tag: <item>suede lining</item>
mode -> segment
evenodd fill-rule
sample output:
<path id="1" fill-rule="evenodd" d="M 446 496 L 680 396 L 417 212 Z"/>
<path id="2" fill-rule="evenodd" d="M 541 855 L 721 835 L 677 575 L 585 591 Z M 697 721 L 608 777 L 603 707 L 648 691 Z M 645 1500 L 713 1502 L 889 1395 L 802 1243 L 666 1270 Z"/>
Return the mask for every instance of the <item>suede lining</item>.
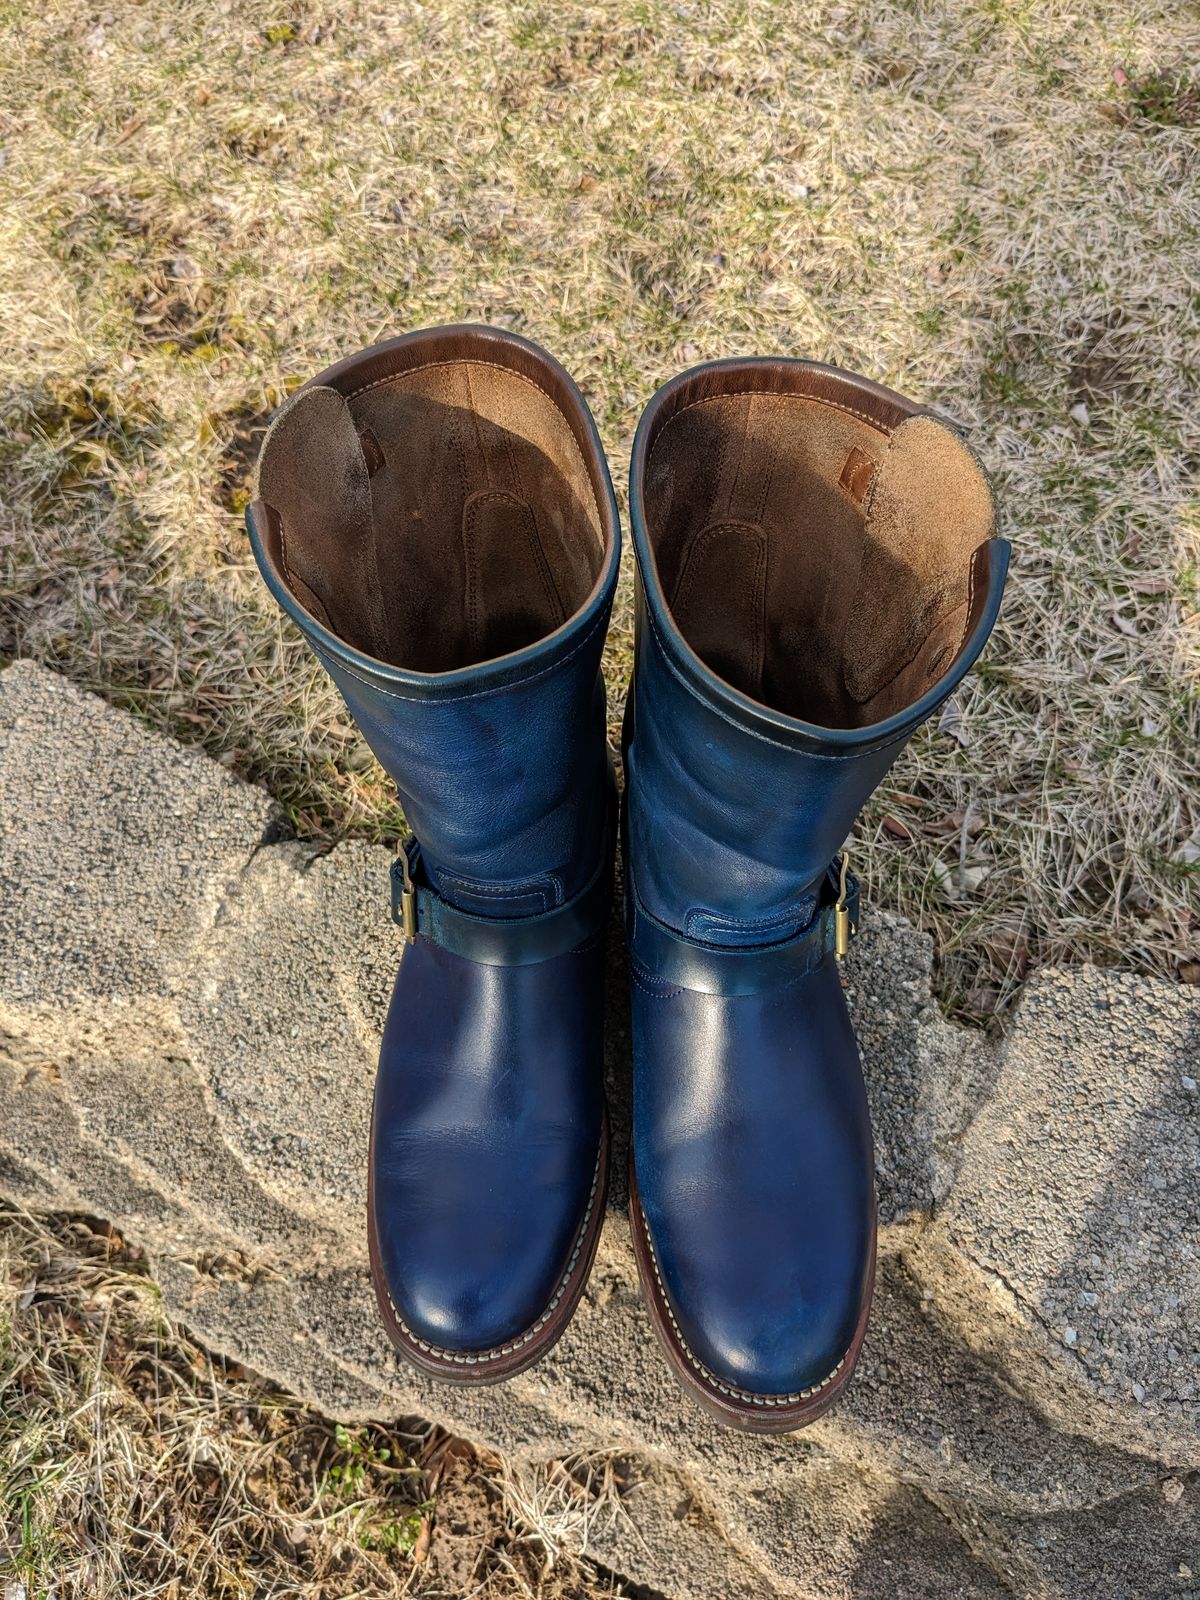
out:
<path id="1" fill-rule="evenodd" d="M 392 665 L 423 672 L 442 672 L 502 656 L 552 633 L 584 603 L 600 573 L 605 551 L 604 522 L 578 440 L 558 405 L 531 377 L 488 360 L 448 359 L 410 367 L 349 393 L 318 385 L 304 386 L 280 410 L 266 438 L 259 463 L 257 497 L 275 511 L 280 523 L 283 577 L 305 609 L 352 646 Z"/>
<path id="2" fill-rule="evenodd" d="M 647 457 L 644 491 L 647 525 L 663 590 L 677 625 L 695 652 L 728 683 L 777 710 L 829 728 L 865 727 L 911 704 L 942 675 L 961 647 L 971 603 L 973 556 L 991 535 L 995 509 L 987 481 L 973 455 L 949 428 L 923 412 L 889 423 L 825 395 L 778 393 L 779 367 L 774 368 L 772 389 L 754 390 L 742 371 L 732 392 L 685 400 L 661 425 Z"/>

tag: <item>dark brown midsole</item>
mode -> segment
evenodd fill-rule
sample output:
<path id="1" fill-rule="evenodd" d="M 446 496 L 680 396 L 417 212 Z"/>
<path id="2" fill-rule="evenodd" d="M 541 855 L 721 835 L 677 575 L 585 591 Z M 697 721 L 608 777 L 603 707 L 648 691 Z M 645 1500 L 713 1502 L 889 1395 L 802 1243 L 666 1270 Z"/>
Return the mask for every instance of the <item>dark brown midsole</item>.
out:
<path id="1" fill-rule="evenodd" d="M 560 1301 L 534 1336 L 505 1342 L 514 1346 L 510 1351 L 451 1352 L 439 1357 L 423 1350 L 400 1323 L 384 1278 L 376 1234 L 374 1198 L 374 1118 L 372 1122 L 368 1186 L 368 1237 L 371 1278 L 383 1324 L 398 1353 L 411 1365 L 428 1376 L 460 1386 L 483 1386 L 505 1380 L 533 1365 L 556 1343 L 568 1324 L 586 1285 L 598 1244 L 605 1213 L 609 1165 L 609 1129 L 606 1109 L 602 1119 L 597 1165 L 586 1227 L 573 1241 L 570 1259 L 579 1251 L 568 1281 L 556 1290 Z"/>
<path id="2" fill-rule="evenodd" d="M 629 1163 L 629 1206 L 631 1230 L 638 1270 L 655 1333 L 682 1385 L 704 1410 L 727 1425 L 745 1431 L 760 1433 L 786 1433 L 807 1426 L 830 1408 L 843 1393 L 853 1375 L 867 1329 L 875 1279 L 876 1223 L 873 1215 L 869 1274 L 854 1338 L 835 1377 L 820 1392 L 790 1405 L 767 1406 L 721 1394 L 710 1387 L 696 1371 L 692 1360 L 675 1333 L 655 1269 L 644 1215 L 640 1206 L 632 1148 Z"/>

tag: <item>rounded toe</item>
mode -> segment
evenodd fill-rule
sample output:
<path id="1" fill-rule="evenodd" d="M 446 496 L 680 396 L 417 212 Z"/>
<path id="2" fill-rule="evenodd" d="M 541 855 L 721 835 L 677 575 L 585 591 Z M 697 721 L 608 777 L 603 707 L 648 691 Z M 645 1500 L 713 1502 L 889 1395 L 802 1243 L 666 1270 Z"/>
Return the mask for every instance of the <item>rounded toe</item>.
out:
<path id="1" fill-rule="evenodd" d="M 825 1275 L 799 1274 L 791 1298 L 780 1296 L 777 1282 L 712 1285 L 689 1302 L 665 1285 L 679 1336 L 689 1359 L 715 1387 L 762 1397 L 801 1399 L 820 1391 L 837 1376 L 852 1352 L 869 1291 L 869 1262 L 845 1261 L 844 1270 Z"/>
<path id="2" fill-rule="evenodd" d="M 590 1208 L 586 1194 L 578 1199 L 563 1197 L 553 1211 L 538 1205 L 535 1195 L 527 1194 L 528 1207 L 498 1215 L 482 1194 L 474 1217 L 470 1205 L 439 1206 L 435 1201 L 415 1209 L 377 1183 L 374 1206 L 379 1276 L 403 1332 L 428 1355 L 445 1354 L 448 1360 L 491 1353 L 511 1354 L 535 1338 L 573 1287 L 572 1276 L 580 1270 L 580 1243 Z"/>

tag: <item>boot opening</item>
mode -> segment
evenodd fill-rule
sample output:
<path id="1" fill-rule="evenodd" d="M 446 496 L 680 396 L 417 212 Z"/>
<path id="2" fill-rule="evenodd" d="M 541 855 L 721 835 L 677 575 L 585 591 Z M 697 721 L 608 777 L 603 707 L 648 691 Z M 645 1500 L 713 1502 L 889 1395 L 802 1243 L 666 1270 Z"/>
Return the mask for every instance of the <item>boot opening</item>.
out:
<path id="1" fill-rule="evenodd" d="M 531 347 L 486 329 L 435 330 L 362 353 L 296 393 L 277 416 L 265 440 L 259 466 L 255 514 L 271 531 L 263 543 L 281 578 L 304 609 L 351 646 L 387 663 L 420 672 L 443 672 L 502 656 L 549 635 L 580 609 L 594 589 L 615 536 L 586 410 L 559 367 Z"/>
<path id="2" fill-rule="evenodd" d="M 824 368 L 802 363 L 748 363 L 702 370 L 673 392 L 652 425 L 642 488 L 646 527 L 666 601 L 684 638 L 706 664 L 733 686 L 771 708 L 831 729 L 870 726 L 913 703 L 946 672 L 964 643 L 972 607 L 976 557 L 993 533 L 994 507 L 988 483 L 976 460 L 951 429 L 897 396 Z"/>

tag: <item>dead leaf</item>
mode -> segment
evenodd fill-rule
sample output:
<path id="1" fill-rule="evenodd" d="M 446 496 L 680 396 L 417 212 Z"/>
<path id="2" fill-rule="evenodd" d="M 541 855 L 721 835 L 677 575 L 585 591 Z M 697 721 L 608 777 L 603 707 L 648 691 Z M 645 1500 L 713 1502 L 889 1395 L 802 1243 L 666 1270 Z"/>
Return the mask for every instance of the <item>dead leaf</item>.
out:
<path id="1" fill-rule="evenodd" d="M 972 809 L 969 813 L 961 809 L 957 809 L 925 824 L 923 831 L 937 837 L 961 837 L 965 827 L 968 838 L 974 838 L 984 831 L 986 825 L 984 817 L 976 810 Z"/>
<path id="2" fill-rule="evenodd" d="M 883 826 L 886 831 L 895 837 L 911 842 L 913 838 L 913 834 L 905 824 L 895 817 L 889 814 L 883 818 Z"/>
<path id="3" fill-rule="evenodd" d="M 1168 592 L 1171 586 L 1169 580 L 1162 578 L 1140 578 L 1132 581 L 1131 588 L 1136 592 L 1143 595 L 1160 595 Z"/>
<path id="4" fill-rule="evenodd" d="M 992 985 L 978 984 L 971 988 L 966 998 L 965 1006 L 968 1011 L 978 1016 L 990 1016 L 995 1013 L 1000 997 L 1000 991 Z"/>
<path id="5" fill-rule="evenodd" d="M 121 145 L 142 127 L 146 117 L 142 114 L 136 114 L 126 121 L 115 140 L 113 145 Z"/>
<path id="6" fill-rule="evenodd" d="M 1030 955 L 1029 948 L 1014 935 L 999 933 L 987 942 L 985 946 L 994 964 L 1005 976 L 1019 980 L 1024 977 L 1029 965 Z"/>
<path id="7" fill-rule="evenodd" d="M 1138 630 L 1136 621 L 1117 612 L 1113 612 L 1109 619 L 1119 632 L 1128 637 L 1138 637 Z"/>
<path id="8" fill-rule="evenodd" d="M 411 1551 L 411 1560 L 415 1563 L 422 1563 L 427 1559 L 430 1547 L 432 1523 L 430 1516 L 424 1515 L 421 1520 L 420 1530 Z"/>
<path id="9" fill-rule="evenodd" d="M 1191 985 L 1200 985 L 1200 961 L 1193 960 L 1182 963 L 1179 969 L 1179 977 L 1181 982 Z"/>

